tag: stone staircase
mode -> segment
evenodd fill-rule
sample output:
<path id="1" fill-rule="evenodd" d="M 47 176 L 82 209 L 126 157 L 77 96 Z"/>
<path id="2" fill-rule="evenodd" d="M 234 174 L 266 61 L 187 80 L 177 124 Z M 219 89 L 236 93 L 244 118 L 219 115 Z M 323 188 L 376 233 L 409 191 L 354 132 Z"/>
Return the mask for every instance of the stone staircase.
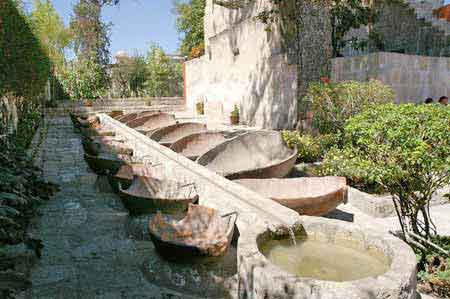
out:
<path id="1" fill-rule="evenodd" d="M 406 0 L 407 4 L 415 10 L 417 18 L 429 23 L 434 27 L 439 30 L 443 32 L 446 36 L 450 36 L 450 22 L 445 20 L 436 18 L 433 14 L 433 10 L 434 10 L 444 5 L 443 1 L 436 0 L 432 1 L 420 0 Z"/>

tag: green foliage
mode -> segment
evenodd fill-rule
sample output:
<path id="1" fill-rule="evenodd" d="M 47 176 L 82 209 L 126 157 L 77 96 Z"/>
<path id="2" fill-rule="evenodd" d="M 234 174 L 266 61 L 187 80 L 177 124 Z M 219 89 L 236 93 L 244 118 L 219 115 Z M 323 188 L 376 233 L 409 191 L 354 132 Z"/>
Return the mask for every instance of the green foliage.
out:
<path id="1" fill-rule="evenodd" d="M 351 29 L 356 29 L 362 26 L 368 25 L 369 21 L 373 21 L 373 12 L 368 5 L 363 5 L 363 1 L 359 0 L 334 0 L 334 3 L 331 7 L 331 12 L 332 35 L 333 57 L 341 56 L 340 52 L 346 44 L 346 42 L 344 38 L 347 32 Z"/>
<path id="2" fill-rule="evenodd" d="M 239 118 L 240 114 L 238 106 L 235 103 L 233 110 L 232 110 L 230 115 L 233 117 L 235 117 Z"/>
<path id="3" fill-rule="evenodd" d="M 318 128 L 321 133 L 334 133 L 342 131 L 346 122 L 350 117 L 359 113 L 372 105 L 376 105 L 393 102 L 395 95 L 392 89 L 388 86 L 377 80 L 371 80 L 367 82 L 348 81 L 337 83 L 315 83 L 311 84 L 306 96 L 307 100 L 311 102 L 311 106 L 313 114 L 313 120 L 314 126 Z"/>
<path id="4" fill-rule="evenodd" d="M 386 104 L 371 107 L 362 113 L 351 118 L 346 124 L 343 135 L 344 148 L 331 151 L 324 157 L 323 170 L 324 174 L 343 175 L 354 181 L 365 180 L 370 184 L 375 183 L 381 186 L 392 195 L 404 233 L 409 230 L 429 240 L 434 230 L 427 207 L 434 192 L 450 183 L 450 135 L 448 131 L 450 124 L 450 111 L 447 107 L 439 105 L 416 105 L 410 104 L 402 105 Z M 423 220 L 418 220 L 419 214 Z"/>
<path id="5" fill-rule="evenodd" d="M 35 0 L 34 3 L 33 10 L 30 17 L 34 34 L 38 37 L 45 51 L 49 57 L 53 65 L 55 73 L 60 73 L 64 67 L 65 60 L 64 51 L 68 46 L 71 41 L 71 34 L 70 29 L 66 28 L 61 18 L 56 11 L 50 1 Z"/>
<path id="6" fill-rule="evenodd" d="M 304 163 L 309 163 L 316 162 L 322 159 L 327 152 L 333 147 L 337 145 L 338 139 L 336 135 L 331 134 L 314 136 L 306 134 L 303 134 L 297 131 L 283 131 L 282 134 L 283 138 L 288 146 L 292 148 L 296 147 L 298 150 L 298 160 Z"/>
<path id="7" fill-rule="evenodd" d="M 188 56 L 194 48 L 199 47 L 204 43 L 204 19 L 206 0 L 174 0 L 175 11 L 177 18 L 177 31 L 183 35 L 180 48 L 181 55 Z"/>
<path id="8" fill-rule="evenodd" d="M 61 75 L 61 83 L 63 84 L 64 88 L 71 98 L 76 100 L 85 99 L 91 100 L 100 98 L 105 94 L 106 90 L 107 84 L 103 75 L 103 68 L 93 60 L 86 60 L 75 60 L 68 65 L 65 73 Z"/>
<path id="9" fill-rule="evenodd" d="M 330 175 L 343 176 L 347 178 L 349 185 L 368 193 L 381 194 L 385 193 L 386 191 L 379 183 L 379 172 L 374 171 L 372 163 L 363 158 L 359 155 L 355 155 L 352 148 L 346 147 L 342 149 L 334 148 L 327 152 L 325 156 L 322 164 L 319 170 L 319 175 Z"/>
<path id="10" fill-rule="evenodd" d="M 23 243 L 29 248 L 34 250 L 37 256 L 40 257 L 43 246 L 41 241 L 33 238 L 27 234 L 27 227 L 30 219 L 36 215 L 37 208 L 43 200 L 48 200 L 53 193 L 57 189 L 55 185 L 49 184 L 41 180 L 39 169 L 33 166 L 32 162 L 22 148 L 17 146 L 6 139 L 0 139 L 0 145 L 2 149 L 0 153 L 0 258 L 5 262 L 0 264 L 0 274 L 4 275 L 4 271 L 9 271 L 9 274 L 22 275 L 15 267 L 15 261 L 9 261 L 4 258 L 1 248 L 7 245 L 15 245 Z M 14 289 L 11 289 L 6 283 L 0 286 L 0 296 L 10 295 L 14 293 Z"/>
<path id="11" fill-rule="evenodd" d="M 197 114 L 202 115 L 204 115 L 204 102 L 202 101 L 200 101 L 196 103 L 196 108 Z"/>
<path id="12" fill-rule="evenodd" d="M 0 135 L 8 134 L 7 140 L 13 141 L 20 147 L 27 147 L 41 118 L 42 103 L 41 98 L 50 74 L 51 62 L 37 37 L 34 34 L 30 19 L 24 14 L 22 9 L 18 9 L 15 1 L 8 0 L 0 2 L 0 19 L 1 23 L 0 30 Z M 13 124 L 17 121 L 17 129 Z M 17 116 L 13 111 L 17 109 Z"/>
<path id="13" fill-rule="evenodd" d="M 183 87 L 182 68 L 182 64 L 174 61 L 169 56 L 168 57 L 160 46 L 152 45 L 149 51 L 146 62 L 147 64 L 147 72 L 148 76 L 145 84 L 146 94 L 152 97 L 162 97 L 182 94 Z"/>
<path id="14" fill-rule="evenodd" d="M 147 65 L 144 57 L 137 54 L 131 57 L 126 56 L 120 57 L 112 70 L 112 82 L 118 91 L 120 97 L 128 97 L 132 95 L 137 96 L 142 95 L 145 89 L 145 83 L 147 79 Z"/>
<path id="15" fill-rule="evenodd" d="M 333 1 L 317 1 L 323 3 L 330 8 L 330 14 L 332 29 L 332 44 L 334 57 L 340 56 L 340 52 L 347 43 L 344 38 L 347 32 L 354 28 L 359 28 L 362 26 L 367 25 L 370 21 L 374 21 L 375 15 L 374 11 L 364 4 L 362 0 L 335 0 Z M 270 31 L 271 25 L 277 23 L 280 27 L 285 45 L 296 47 L 296 40 L 298 40 L 298 28 L 295 28 L 298 17 L 295 13 L 298 9 L 298 2 L 294 0 L 271 0 L 273 6 L 263 10 L 258 14 L 257 19 L 267 25 L 266 30 Z"/>
<path id="16" fill-rule="evenodd" d="M 106 83 L 107 77 L 106 69 L 110 61 L 110 51 L 109 53 L 110 40 L 109 35 L 111 24 L 106 24 L 102 22 L 101 15 L 102 7 L 112 1 L 86 0 L 79 0 L 79 2 L 74 5 L 73 10 L 74 13 L 70 23 L 70 27 L 72 32 L 74 49 L 78 59 L 78 62 L 87 61 L 90 66 L 95 66 L 96 71 L 102 71 L 92 76 L 96 77 L 100 76 L 104 77 L 97 79 Z"/>
<path id="17" fill-rule="evenodd" d="M 9 0 L 0 1 L 0 18 L 1 22 L 0 31 L 0 99 L 8 92 L 16 96 L 22 96 L 28 99 L 38 96 L 44 91 L 45 85 L 50 73 L 50 62 L 48 57 L 42 48 L 38 38 L 34 35 L 27 18 L 16 8 L 16 4 Z"/>

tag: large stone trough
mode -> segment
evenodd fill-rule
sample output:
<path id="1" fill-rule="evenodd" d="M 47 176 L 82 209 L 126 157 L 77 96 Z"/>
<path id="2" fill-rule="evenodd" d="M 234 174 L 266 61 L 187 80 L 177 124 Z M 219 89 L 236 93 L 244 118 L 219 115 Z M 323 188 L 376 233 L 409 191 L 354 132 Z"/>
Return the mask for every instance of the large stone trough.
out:
<path id="1" fill-rule="evenodd" d="M 256 193 L 213 172 L 164 146 L 104 114 L 99 114 L 101 122 L 114 129 L 118 137 L 126 137 L 135 157 L 147 163 L 162 164 L 167 178 L 188 182 L 195 182 L 200 199 L 199 203 L 219 210 L 222 214 L 237 211 L 239 215 L 236 224 L 239 235 L 237 244 L 239 284 L 238 290 L 233 290 L 231 296 L 242 298 L 400 298 L 416 298 L 416 271 L 415 256 L 410 248 L 403 242 L 390 235 L 373 232 L 361 231 L 351 224 L 329 219 L 301 216 L 296 212 Z M 298 228 L 300 226 L 308 233 L 320 233 L 333 237 L 337 232 L 341 238 L 348 238 L 349 242 L 360 242 L 366 249 L 376 245 L 391 262 L 389 269 L 384 275 L 351 282 L 335 283 L 294 277 L 267 261 L 258 249 L 258 241 L 264 233 L 280 231 L 280 227 Z"/>

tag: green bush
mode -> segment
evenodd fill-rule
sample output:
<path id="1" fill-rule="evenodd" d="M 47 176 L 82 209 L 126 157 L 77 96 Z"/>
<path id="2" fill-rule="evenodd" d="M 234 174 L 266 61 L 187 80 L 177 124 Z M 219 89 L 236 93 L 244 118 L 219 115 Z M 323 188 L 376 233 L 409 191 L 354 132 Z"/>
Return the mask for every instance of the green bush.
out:
<path id="1" fill-rule="evenodd" d="M 336 145 L 338 141 L 338 137 L 336 135 L 330 134 L 314 136 L 306 134 L 302 134 L 297 131 L 282 131 L 283 138 L 288 146 L 292 148 L 297 147 L 298 151 L 298 160 L 305 163 L 309 163 L 316 162 L 322 159 L 326 152 L 331 148 Z"/>
<path id="2" fill-rule="evenodd" d="M 343 148 L 330 151 L 325 155 L 322 170 L 322 174 L 343 175 L 355 182 L 364 182 L 369 185 L 377 184 L 392 195 L 398 212 L 402 217 L 400 221 L 404 230 L 411 231 L 428 239 L 434 230 L 427 207 L 434 192 L 450 183 L 450 109 L 440 105 L 418 105 L 408 104 L 402 105 L 386 104 L 371 107 L 364 112 L 351 118 L 347 123 L 343 133 Z M 424 220 L 422 225 L 418 220 L 418 214 Z"/>
<path id="3" fill-rule="evenodd" d="M 346 122 L 350 117 L 359 113 L 371 105 L 376 105 L 393 102 L 395 97 L 393 90 L 388 86 L 377 80 L 371 80 L 367 82 L 348 81 L 337 83 L 325 83 L 323 82 L 311 84 L 306 97 L 311 104 L 311 108 L 313 113 L 313 125 L 322 133 L 333 133 L 342 131 Z"/>
<path id="4" fill-rule="evenodd" d="M 77 100 L 90 100 L 99 98 L 105 95 L 107 83 L 103 71 L 102 66 L 92 60 L 77 60 L 71 63 L 73 64 L 61 75 L 61 82 L 65 90 L 72 99 Z"/>

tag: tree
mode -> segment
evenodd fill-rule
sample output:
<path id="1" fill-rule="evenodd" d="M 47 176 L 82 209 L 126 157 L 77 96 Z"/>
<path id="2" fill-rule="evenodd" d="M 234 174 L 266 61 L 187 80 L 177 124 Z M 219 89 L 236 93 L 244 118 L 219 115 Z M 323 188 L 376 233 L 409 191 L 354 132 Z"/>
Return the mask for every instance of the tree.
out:
<path id="1" fill-rule="evenodd" d="M 369 24 L 373 15 L 373 13 L 370 7 L 363 5 L 362 0 L 334 0 L 331 10 L 332 37 L 333 57 L 341 56 L 340 50 L 346 45 L 345 36 L 349 31 L 351 29 L 356 29 Z"/>
<path id="2" fill-rule="evenodd" d="M 43 47 L 50 59 L 53 65 L 53 70 L 54 74 L 60 73 L 64 67 L 65 59 L 65 50 L 71 42 L 71 34 L 68 28 L 66 28 L 63 22 L 53 6 L 50 0 L 45 0 L 43 3 L 42 0 L 35 0 L 34 4 L 34 8 L 31 14 L 31 22 L 34 34 L 38 37 Z"/>
<path id="3" fill-rule="evenodd" d="M 344 175 L 353 180 L 363 177 L 367 180 L 377 183 L 392 195 L 398 217 L 405 239 L 411 244 L 422 250 L 430 246 L 430 241 L 436 233 L 429 209 L 431 199 L 434 192 L 450 183 L 450 135 L 448 131 L 450 120 L 450 111 L 447 107 L 438 105 L 422 105 L 406 104 L 400 105 L 386 104 L 372 107 L 364 112 L 350 119 L 347 123 L 344 130 L 344 147 L 328 152 L 323 163 L 324 174 Z"/>
<path id="4" fill-rule="evenodd" d="M 109 49 L 110 43 L 109 32 L 111 24 L 105 24 L 101 18 L 101 11 L 103 6 L 118 3 L 118 1 L 108 0 L 80 0 L 73 8 L 74 14 L 71 21 L 70 26 L 73 36 L 74 49 L 77 56 L 76 65 L 72 66 L 75 72 L 76 78 L 71 75 L 66 74 L 65 79 L 65 86 L 73 86 L 68 94 L 79 96 L 83 98 L 96 98 L 100 96 L 109 82 L 108 69 L 110 61 L 110 54 Z M 85 87 L 92 88 L 89 92 Z M 87 72 L 96 72 L 94 75 Z"/>
<path id="5" fill-rule="evenodd" d="M 174 3 L 177 19 L 176 23 L 178 32 L 183 35 L 181 42 L 180 51 L 182 55 L 189 56 L 192 50 L 196 48 L 204 48 L 204 19 L 206 3 L 206 0 L 190 0 L 186 2 L 185 0 L 175 0 Z"/>
<path id="6" fill-rule="evenodd" d="M 118 91 L 120 97 L 128 97 L 132 95 L 138 96 L 144 91 L 145 87 L 145 83 L 147 79 L 147 67 L 145 59 L 143 56 L 137 54 L 131 57 L 127 56 L 122 56 L 117 58 L 117 62 L 112 69 L 111 73 L 113 85 Z"/>
<path id="7" fill-rule="evenodd" d="M 152 45 L 147 57 L 147 64 L 148 78 L 146 82 L 146 91 L 149 96 L 157 97 L 162 96 L 172 96 L 181 94 L 180 93 L 182 81 L 182 73 L 181 64 L 173 61 L 170 57 L 166 55 L 161 47 L 154 45 Z"/>
<path id="8" fill-rule="evenodd" d="M 106 88 L 103 75 L 103 70 L 97 62 L 87 59 L 77 59 L 69 63 L 65 73 L 61 76 L 63 85 L 65 90 L 72 99 L 96 99 L 101 97 L 105 94 Z"/>
<path id="9" fill-rule="evenodd" d="M 103 23 L 101 19 L 101 11 L 104 1 L 98 0 L 80 0 L 73 8 L 74 13 L 70 25 L 74 39 L 74 49 L 76 54 L 79 59 L 86 59 L 97 63 L 101 66 L 106 67 L 110 61 L 110 51 L 109 53 L 110 40 L 109 36 L 110 24 Z"/>

